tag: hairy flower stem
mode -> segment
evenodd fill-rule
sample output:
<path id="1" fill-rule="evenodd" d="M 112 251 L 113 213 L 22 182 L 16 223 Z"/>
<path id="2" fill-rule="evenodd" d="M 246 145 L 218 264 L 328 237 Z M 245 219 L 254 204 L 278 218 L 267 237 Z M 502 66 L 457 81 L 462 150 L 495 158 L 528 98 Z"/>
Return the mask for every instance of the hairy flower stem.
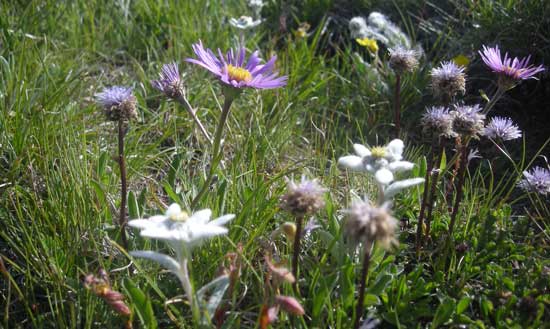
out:
<path id="1" fill-rule="evenodd" d="M 208 190 L 212 179 L 215 172 L 222 158 L 223 154 L 223 150 L 221 146 L 221 140 L 224 127 L 227 120 L 234 97 L 226 95 L 224 101 L 222 112 L 218 125 L 216 129 L 213 145 L 212 157 L 212 161 L 208 175 L 200 191 L 197 195 L 193 200 L 191 204 L 191 208 L 194 209 Z"/>
<path id="2" fill-rule="evenodd" d="M 424 221 L 424 217 L 429 196 L 430 186 L 430 179 L 433 167 L 434 167 L 434 150 L 436 147 L 438 137 L 434 136 L 431 145 L 428 157 L 427 158 L 427 165 L 425 177 L 424 188 L 421 206 L 418 221 L 417 227 L 416 242 L 416 253 L 418 257 L 420 250 L 422 242 L 422 237 Z"/>
<path id="3" fill-rule="evenodd" d="M 455 161 L 454 166 L 451 177 L 450 177 L 448 186 L 446 191 L 445 194 L 446 199 L 448 199 L 452 192 L 455 179 L 457 177 L 461 161 L 461 154 L 462 144 L 463 146 L 462 141 L 460 136 L 459 136 L 455 138 L 455 140 L 456 160 Z"/>
<path id="4" fill-rule="evenodd" d="M 181 282 L 188 300 L 190 306 L 192 310 L 193 318 L 196 324 L 200 324 L 200 313 L 197 302 L 194 298 L 194 293 L 190 279 L 188 269 L 188 258 L 184 257 L 181 262 L 181 267 L 182 273 L 181 278 Z"/>
<path id="5" fill-rule="evenodd" d="M 395 96 L 394 97 L 394 122 L 396 134 L 396 138 L 399 138 L 401 125 L 400 122 L 400 102 L 401 82 L 401 78 L 400 74 L 396 74 Z"/>
<path id="6" fill-rule="evenodd" d="M 121 188 L 121 198 L 119 218 L 120 232 L 121 236 L 122 244 L 125 249 L 128 249 L 128 243 L 126 235 L 126 227 L 127 223 L 126 216 L 127 189 L 126 168 L 124 152 L 124 121 L 122 117 L 118 120 L 118 162 L 120 170 Z"/>
<path id="7" fill-rule="evenodd" d="M 494 94 L 486 105 L 482 112 L 480 113 L 487 114 L 492 109 L 499 99 L 503 96 L 506 91 L 505 89 L 500 86 L 498 86 L 497 89 Z"/>
<path id="8" fill-rule="evenodd" d="M 298 265 L 300 249 L 301 236 L 302 230 L 303 216 L 297 216 L 296 221 L 296 231 L 294 239 L 293 248 L 292 269 L 292 273 L 295 279 L 293 286 L 295 292 L 299 294 L 298 285 Z"/>
<path id="9" fill-rule="evenodd" d="M 451 215 L 451 219 L 448 233 L 450 238 L 452 238 L 453 233 L 457 215 L 462 198 L 462 193 L 464 182 L 466 170 L 468 162 L 467 149 L 468 151 L 468 141 L 465 141 L 462 146 L 461 151 L 461 156 L 459 169 L 458 174 L 458 184 L 456 189 L 456 193 L 455 200 L 453 208 Z"/>
<path id="10" fill-rule="evenodd" d="M 431 182 L 430 190 L 429 194 L 429 198 L 427 202 L 426 228 L 425 236 L 427 239 L 430 235 L 430 231 L 433 212 L 433 208 L 435 203 L 435 199 L 437 184 L 440 173 L 439 167 L 441 163 L 444 153 L 444 141 L 440 140 L 436 154 L 438 154 L 438 157 L 434 165 L 434 169 L 436 169 L 433 174 L 430 180 Z"/>
<path id="11" fill-rule="evenodd" d="M 370 262 L 370 244 L 366 244 L 365 246 L 363 262 L 362 266 L 362 270 L 360 278 L 360 285 L 359 296 L 356 308 L 354 325 L 353 329 L 358 329 L 360 325 L 360 320 L 362 316 L 364 305 L 364 299 L 369 268 Z"/>
<path id="12" fill-rule="evenodd" d="M 207 140 L 212 146 L 213 142 L 209 134 L 196 114 L 196 112 L 191 105 L 187 99 L 184 94 L 179 94 L 177 98 L 176 99 L 188 112 L 191 116 L 199 128 L 201 132 Z"/>

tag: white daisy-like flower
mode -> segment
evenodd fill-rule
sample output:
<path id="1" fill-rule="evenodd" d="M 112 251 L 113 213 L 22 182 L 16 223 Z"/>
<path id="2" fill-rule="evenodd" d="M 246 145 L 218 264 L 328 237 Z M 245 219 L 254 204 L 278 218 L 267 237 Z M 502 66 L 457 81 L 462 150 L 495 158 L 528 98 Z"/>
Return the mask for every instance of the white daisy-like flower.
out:
<path id="1" fill-rule="evenodd" d="M 137 219 L 129 221 L 128 225 L 140 229 L 140 235 L 144 237 L 162 240 L 169 242 L 178 253 L 183 246 L 188 250 L 201 244 L 201 242 L 209 238 L 225 234 L 229 231 L 223 225 L 232 220 L 235 216 L 231 214 L 222 216 L 213 220 L 210 220 L 212 213 L 210 209 L 204 209 L 189 215 L 177 204 L 171 204 L 164 215 L 153 216 L 147 219 Z"/>
<path id="2" fill-rule="evenodd" d="M 377 182 L 382 185 L 389 185 L 394 179 L 394 173 L 398 172 L 411 170 L 414 166 L 414 163 L 402 160 L 402 155 L 404 148 L 403 140 L 395 139 L 385 146 L 379 146 L 368 148 L 361 144 L 354 144 L 354 148 L 356 155 L 343 156 L 338 159 L 338 164 L 342 167 L 360 172 L 367 172 L 373 174 Z"/>
<path id="3" fill-rule="evenodd" d="M 262 23 L 262 19 L 254 20 L 252 17 L 248 16 L 241 16 L 239 19 L 231 18 L 229 20 L 230 25 L 239 29 L 243 29 L 244 30 L 256 27 L 257 26 Z"/>

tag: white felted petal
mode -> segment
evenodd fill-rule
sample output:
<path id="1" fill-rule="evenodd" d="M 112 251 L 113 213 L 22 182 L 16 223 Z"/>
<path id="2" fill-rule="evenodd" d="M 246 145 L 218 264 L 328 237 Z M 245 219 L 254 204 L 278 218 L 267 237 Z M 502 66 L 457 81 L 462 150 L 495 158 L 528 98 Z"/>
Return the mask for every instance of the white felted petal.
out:
<path id="1" fill-rule="evenodd" d="M 132 220 L 128 221 L 128 225 L 135 228 L 141 229 L 145 229 L 155 227 L 159 225 L 157 222 L 152 221 L 148 219 L 134 219 L 136 220 Z"/>
<path id="2" fill-rule="evenodd" d="M 371 155 L 371 153 L 369 149 L 363 145 L 361 144 L 354 144 L 353 146 L 356 154 L 360 157 L 363 157 Z"/>
<path id="3" fill-rule="evenodd" d="M 190 224 L 196 224 L 194 223 L 201 224 L 205 224 L 210 220 L 211 216 L 212 213 L 210 209 L 204 209 L 193 213 L 193 215 L 188 220 L 189 225 Z"/>
<path id="4" fill-rule="evenodd" d="M 169 219 L 167 218 L 169 217 L 162 215 L 154 215 L 156 216 L 152 216 L 146 219 L 148 220 L 148 221 L 156 223 L 161 223 Z"/>
<path id="5" fill-rule="evenodd" d="M 394 177 L 391 171 L 385 168 L 380 168 L 382 169 L 377 170 L 375 174 L 375 178 L 378 183 L 382 185 L 387 185 L 393 181 Z"/>
<path id="6" fill-rule="evenodd" d="M 224 227 L 211 225 L 194 225 L 193 228 L 186 232 L 181 232 L 181 240 L 183 240 L 187 243 L 190 248 L 199 244 L 202 240 L 217 236 L 226 234 L 228 231 L 228 229 Z"/>
<path id="7" fill-rule="evenodd" d="M 179 235 L 177 230 L 171 229 L 166 228 L 168 227 L 160 226 L 156 226 L 152 227 L 149 227 L 141 231 L 140 234 L 141 236 L 149 238 L 165 240 L 180 240 Z"/>
<path id="8" fill-rule="evenodd" d="M 228 214 L 223 216 L 222 216 L 215 219 L 208 223 L 209 225 L 220 226 L 224 225 L 236 217 L 232 214 Z"/>
<path id="9" fill-rule="evenodd" d="M 393 172 L 409 171 L 409 170 L 413 169 L 414 165 L 415 164 L 407 161 L 395 161 L 390 163 L 389 162 L 388 168 Z"/>
<path id="10" fill-rule="evenodd" d="M 388 186 L 384 191 L 384 199 L 387 201 L 399 192 L 404 189 L 410 187 L 420 184 L 424 182 L 424 178 L 411 178 L 413 179 L 409 179 L 398 181 L 397 181 Z"/>
<path id="11" fill-rule="evenodd" d="M 396 161 L 401 160 L 403 151 L 404 149 L 404 144 L 402 140 L 398 139 L 393 139 L 386 147 L 387 152 L 392 156 L 394 161 Z"/>
<path id="12" fill-rule="evenodd" d="M 364 165 L 361 157 L 355 156 L 351 155 L 353 156 L 348 156 L 340 157 L 338 160 L 338 165 L 342 167 L 356 171 L 366 171 L 366 169 Z"/>

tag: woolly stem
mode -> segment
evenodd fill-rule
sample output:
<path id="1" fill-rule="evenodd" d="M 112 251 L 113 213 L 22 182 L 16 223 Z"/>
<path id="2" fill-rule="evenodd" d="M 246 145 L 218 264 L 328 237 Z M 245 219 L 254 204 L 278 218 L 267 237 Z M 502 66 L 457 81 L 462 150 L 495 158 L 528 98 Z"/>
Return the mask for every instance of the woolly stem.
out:
<path id="1" fill-rule="evenodd" d="M 400 120 L 400 96 L 401 82 L 401 78 L 400 74 L 396 74 L 396 83 L 395 87 L 394 104 L 394 122 L 396 134 L 397 139 L 398 138 L 400 134 L 401 125 Z"/>
<path id="2" fill-rule="evenodd" d="M 370 244 L 365 244 L 365 248 L 364 253 L 362 268 L 360 279 L 360 285 L 359 296 L 358 301 L 356 306 L 355 319 L 353 328 L 358 329 L 360 325 L 360 320 L 362 316 L 364 305 L 364 301 L 367 279 L 370 262 Z"/>
<path id="3" fill-rule="evenodd" d="M 216 170 L 220 162 L 223 155 L 223 151 L 221 145 L 222 133 L 229 114 L 232 103 L 233 103 L 234 97 L 226 95 L 224 101 L 222 112 L 218 125 L 216 129 L 213 143 L 212 162 L 207 178 L 204 183 L 200 191 L 197 195 L 193 200 L 191 204 L 191 208 L 194 209 L 198 203 L 202 198 L 209 188 L 211 181 Z"/>
<path id="4" fill-rule="evenodd" d="M 462 146 L 461 151 L 461 159 L 458 174 L 458 184 L 456 189 L 456 193 L 455 200 L 453 208 L 451 215 L 451 219 L 449 227 L 449 238 L 452 238 L 452 236 L 459 208 L 462 198 L 462 193 L 464 182 L 466 170 L 468 162 L 467 155 L 468 144 L 466 140 Z"/>
<path id="5" fill-rule="evenodd" d="M 440 173 L 440 170 L 436 170 L 431 178 L 431 184 L 429 196 L 429 199 L 427 203 L 426 229 L 426 235 L 425 233 L 426 238 L 429 237 L 433 212 L 433 207 L 434 207 L 437 184 Z M 439 169 L 444 153 L 444 141 L 440 140 L 437 152 L 438 158 L 434 165 L 434 169 Z"/>
<path id="6" fill-rule="evenodd" d="M 192 285 L 190 279 L 188 269 L 188 258 L 184 256 L 181 262 L 181 268 L 182 274 L 180 278 L 183 287 L 188 300 L 190 306 L 192 310 L 193 318 L 196 324 L 200 324 L 200 313 L 197 302 L 194 298 L 194 294 Z"/>
<path id="7" fill-rule="evenodd" d="M 434 164 L 434 150 L 436 146 L 437 136 L 433 136 L 429 154 L 427 158 L 427 165 L 425 177 L 424 188 L 421 206 L 418 221 L 417 227 L 416 242 L 416 251 L 417 255 L 419 254 L 422 242 L 422 235 L 424 220 L 424 215 L 426 210 L 427 202 L 429 195 L 430 180 L 431 174 Z"/>
<path id="8" fill-rule="evenodd" d="M 292 273 L 295 279 L 293 286 L 296 293 L 299 293 L 298 288 L 298 266 L 300 250 L 301 236 L 302 226 L 303 220 L 303 216 L 296 216 L 296 231 L 294 239 L 293 248 L 292 269 Z"/>
<path id="9" fill-rule="evenodd" d="M 121 188 L 121 198 L 119 218 L 119 222 L 122 244 L 125 249 L 128 249 L 128 243 L 125 230 L 127 225 L 126 214 L 127 190 L 126 166 L 125 162 L 124 151 L 124 121 L 122 117 L 118 120 L 118 162 L 120 170 Z"/>

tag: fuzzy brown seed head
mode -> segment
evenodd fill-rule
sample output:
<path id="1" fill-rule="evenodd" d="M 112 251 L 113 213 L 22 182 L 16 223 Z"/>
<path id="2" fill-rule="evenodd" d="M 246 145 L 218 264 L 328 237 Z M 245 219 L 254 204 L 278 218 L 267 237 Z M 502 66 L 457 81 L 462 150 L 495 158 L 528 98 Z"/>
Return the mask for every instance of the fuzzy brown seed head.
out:
<path id="1" fill-rule="evenodd" d="M 354 203 L 348 211 L 349 215 L 345 222 L 344 231 L 346 236 L 355 244 L 362 243 L 372 243 L 376 241 L 385 249 L 391 249 L 391 247 L 397 245 L 395 234 L 398 224 L 397 220 L 391 215 L 387 206 L 385 205 L 378 207 L 374 205 L 369 201 L 360 201 Z"/>
<path id="2" fill-rule="evenodd" d="M 419 63 L 418 59 L 419 55 L 417 51 L 411 49 L 407 49 L 398 46 L 398 47 L 389 50 L 390 54 L 389 64 L 392 69 L 398 74 L 402 74 L 408 72 L 412 72 L 418 67 Z"/>
<path id="3" fill-rule="evenodd" d="M 302 181 L 298 184 L 293 181 L 289 181 L 287 193 L 281 197 L 281 204 L 282 208 L 292 213 L 297 217 L 302 217 L 306 215 L 311 214 L 325 206 L 323 195 L 326 191 L 326 189 L 322 187 L 314 180 L 309 181 L 302 177 Z"/>
<path id="4" fill-rule="evenodd" d="M 118 105 L 116 105 L 103 109 L 108 121 L 118 121 L 121 119 L 124 121 L 128 121 L 132 119 L 137 119 L 137 113 L 136 106 L 137 102 L 136 99 L 133 95 Z"/>

